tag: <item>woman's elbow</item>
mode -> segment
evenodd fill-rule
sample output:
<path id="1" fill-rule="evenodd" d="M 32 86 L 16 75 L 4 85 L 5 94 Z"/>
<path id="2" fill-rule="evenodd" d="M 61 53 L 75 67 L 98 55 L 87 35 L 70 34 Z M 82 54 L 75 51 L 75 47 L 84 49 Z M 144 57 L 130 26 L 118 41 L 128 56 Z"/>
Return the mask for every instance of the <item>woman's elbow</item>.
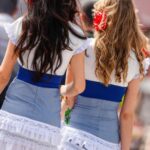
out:
<path id="1" fill-rule="evenodd" d="M 7 76 L 1 69 L 0 72 L 0 84 L 7 84 L 10 79 L 10 76 Z"/>
<path id="2" fill-rule="evenodd" d="M 86 85 L 84 80 L 83 82 L 80 82 L 80 84 L 76 85 L 75 88 L 78 94 L 82 93 L 85 89 Z"/>
<path id="3" fill-rule="evenodd" d="M 122 112 L 120 115 L 120 120 L 122 121 L 126 121 L 133 120 L 135 115 L 135 113 L 133 112 Z"/>

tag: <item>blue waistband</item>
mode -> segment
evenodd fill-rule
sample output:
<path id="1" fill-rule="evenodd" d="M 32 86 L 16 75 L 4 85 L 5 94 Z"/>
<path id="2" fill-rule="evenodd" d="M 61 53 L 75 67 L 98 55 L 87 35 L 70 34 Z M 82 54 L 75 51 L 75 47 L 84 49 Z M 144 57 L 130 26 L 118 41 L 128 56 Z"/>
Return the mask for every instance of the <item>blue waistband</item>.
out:
<path id="1" fill-rule="evenodd" d="M 34 79 L 34 78 L 36 74 L 36 72 L 34 71 L 29 70 L 24 68 L 20 66 L 19 71 L 17 75 L 17 79 L 18 79 L 33 85 L 35 86 L 47 88 L 58 88 L 60 87 L 63 76 L 53 75 L 47 74 L 43 74 L 42 79 L 41 77 L 40 81 L 35 82 Z"/>
<path id="2" fill-rule="evenodd" d="M 91 81 L 87 80 L 86 83 L 86 90 L 81 94 L 79 95 L 86 97 L 98 99 L 102 100 L 106 100 L 116 102 L 121 102 L 122 98 L 126 92 L 127 87 L 123 87 L 114 85 L 110 85 L 107 87 L 103 84 L 99 82 Z"/>

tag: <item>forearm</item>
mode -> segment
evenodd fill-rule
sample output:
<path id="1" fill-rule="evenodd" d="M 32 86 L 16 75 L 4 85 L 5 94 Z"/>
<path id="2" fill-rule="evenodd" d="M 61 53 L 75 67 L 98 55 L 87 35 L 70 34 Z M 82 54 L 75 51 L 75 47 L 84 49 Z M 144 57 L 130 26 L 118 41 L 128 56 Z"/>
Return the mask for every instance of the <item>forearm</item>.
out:
<path id="1" fill-rule="evenodd" d="M 71 67 L 69 66 L 66 73 L 66 77 L 65 84 L 69 84 L 69 83 L 73 82 L 73 76 L 71 71 Z"/>
<path id="2" fill-rule="evenodd" d="M 76 85 L 72 82 L 68 84 L 62 86 L 60 90 L 62 96 L 73 97 L 81 93 L 84 89 L 84 87 L 82 88 L 83 87 L 77 88 Z"/>
<path id="3" fill-rule="evenodd" d="M 73 76 L 71 71 L 71 67 L 69 65 L 66 76 L 66 80 L 65 84 L 68 84 L 73 82 Z M 66 101 L 65 99 L 67 107 L 69 107 L 71 110 L 74 105 L 75 97 L 66 97 Z"/>
<path id="4" fill-rule="evenodd" d="M 1 74 L 0 72 L 0 94 L 1 94 L 7 85 L 9 81 L 10 78 L 6 78 L 2 75 Z"/>
<path id="5" fill-rule="evenodd" d="M 67 70 L 66 77 L 65 85 L 61 87 L 61 95 L 66 96 L 69 98 L 71 97 L 72 100 L 73 98 L 73 97 L 79 94 L 84 90 L 85 86 L 85 81 L 83 82 L 82 80 L 79 85 L 79 82 L 75 82 L 74 79 L 70 65 Z"/>
<path id="6" fill-rule="evenodd" d="M 8 83 L 10 79 L 10 74 L 9 74 L 3 70 L 5 69 L 2 68 L 2 66 L 0 66 L 0 94 L 1 94 L 3 90 L 4 90 Z"/>
<path id="7" fill-rule="evenodd" d="M 120 119 L 120 123 L 121 137 L 121 150 L 130 150 L 130 148 L 132 137 L 132 133 L 134 118 L 133 116 L 122 116 Z"/>
<path id="8" fill-rule="evenodd" d="M 0 93 L 2 92 L 7 85 L 9 81 L 15 65 L 17 60 L 18 56 L 14 51 L 16 47 L 11 41 L 8 44 L 6 52 L 2 62 L 0 66 Z"/>

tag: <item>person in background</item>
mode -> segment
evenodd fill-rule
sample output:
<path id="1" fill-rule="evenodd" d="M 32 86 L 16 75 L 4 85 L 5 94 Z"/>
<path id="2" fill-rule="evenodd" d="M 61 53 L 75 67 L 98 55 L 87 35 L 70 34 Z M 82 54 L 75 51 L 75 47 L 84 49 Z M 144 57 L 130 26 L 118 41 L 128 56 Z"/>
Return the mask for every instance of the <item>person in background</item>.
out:
<path id="1" fill-rule="evenodd" d="M 17 18 L 21 16 L 25 13 L 27 12 L 27 4 L 26 6 L 27 0 L 18 0 L 18 11 L 16 15 L 15 14 L 15 18 Z"/>
<path id="2" fill-rule="evenodd" d="M 94 3 L 97 1 L 89 1 L 85 3 L 84 2 L 82 9 L 81 15 L 80 15 L 82 22 L 83 28 L 89 38 L 92 37 L 93 37 L 93 15 Z"/>
<path id="3" fill-rule="evenodd" d="M 5 52 L 7 45 L 8 41 L 8 37 L 4 28 L 7 24 L 12 23 L 14 20 L 14 18 L 13 18 L 17 12 L 18 8 L 17 10 L 17 1 L 19 0 L 0 0 L 0 63 L 1 63 L 5 54 Z M 0 96 L 0 108 L 2 104 L 5 96 L 6 90 L 6 88 L 3 93 Z M 13 71 L 11 80 L 13 79 L 16 73 L 17 67 L 15 67 L 14 71 Z"/>

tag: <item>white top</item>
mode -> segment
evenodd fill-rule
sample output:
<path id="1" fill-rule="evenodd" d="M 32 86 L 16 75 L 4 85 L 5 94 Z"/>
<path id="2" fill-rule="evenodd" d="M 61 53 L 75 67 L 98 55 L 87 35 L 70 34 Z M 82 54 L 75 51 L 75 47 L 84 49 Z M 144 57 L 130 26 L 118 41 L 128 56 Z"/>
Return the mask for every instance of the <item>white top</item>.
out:
<path id="1" fill-rule="evenodd" d="M 134 79 L 138 76 L 140 75 L 139 68 L 139 64 L 135 54 L 134 51 L 131 51 L 130 54 L 130 56 L 128 60 L 128 73 L 126 82 L 123 82 L 119 83 L 115 81 L 115 71 L 112 73 L 111 78 L 110 84 L 115 85 L 117 85 L 123 87 L 127 87 L 129 82 Z M 98 78 L 96 77 L 95 72 L 95 57 L 94 48 L 95 40 L 91 38 L 92 39 L 88 39 L 89 45 L 87 49 L 87 55 L 88 55 L 85 60 L 85 72 L 86 80 L 94 81 L 96 82 L 100 82 Z M 143 62 L 145 71 L 148 69 L 149 64 L 149 60 L 148 59 Z"/>
<path id="2" fill-rule="evenodd" d="M 58 70 L 56 71 L 56 75 L 64 75 L 65 72 L 72 57 L 74 55 L 78 54 L 82 52 L 87 48 L 88 44 L 87 40 L 84 40 L 80 39 L 74 35 L 70 32 L 69 33 L 70 41 L 69 46 L 73 49 L 72 51 L 66 50 L 62 51 L 62 57 L 63 59 L 62 64 Z M 10 24 L 5 27 L 6 31 L 11 42 L 15 45 L 16 45 L 20 37 L 22 30 L 22 23 L 23 17 L 21 17 L 14 22 L 15 23 Z M 27 65 L 28 52 L 27 50 L 23 56 L 24 63 L 23 67 L 26 68 L 30 69 L 28 70 L 33 70 L 32 63 L 33 57 L 35 52 L 34 48 L 29 55 L 28 64 L 28 68 Z M 84 34 L 80 27 L 72 23 L 70 23 L 70 24 L 74 30 L 80 34 L 80 35 L 84 35 Z M 19 59 L 18 60 L 19 64 L 22 65 Z M 50 74 L 50 71 L 46 72 L 49 74 Z"/>

